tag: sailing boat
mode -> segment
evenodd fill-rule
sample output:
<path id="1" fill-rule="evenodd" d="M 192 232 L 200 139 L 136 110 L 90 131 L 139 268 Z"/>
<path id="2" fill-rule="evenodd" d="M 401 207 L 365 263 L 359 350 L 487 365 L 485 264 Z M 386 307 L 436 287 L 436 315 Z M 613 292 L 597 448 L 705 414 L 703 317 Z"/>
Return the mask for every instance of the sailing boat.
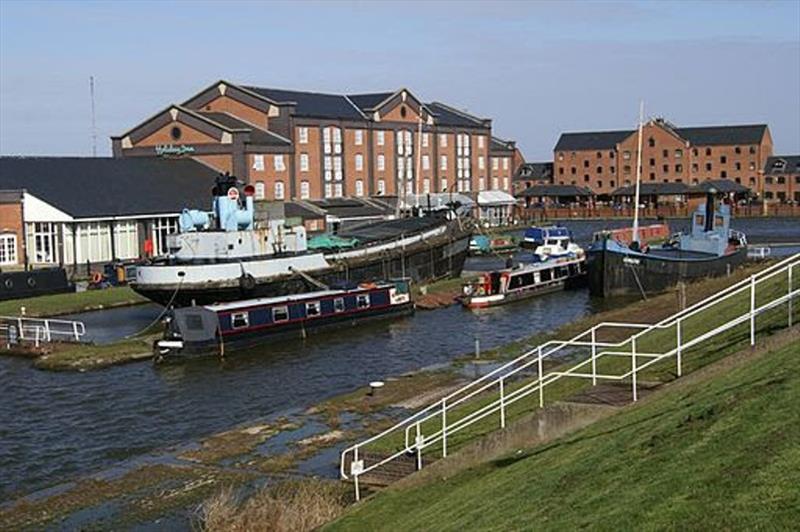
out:
<path id="1" fill-rule="evenodd" d="M 705 204 L 698 207 L 691 217 L 692 227 L 688 234 L 675 234 L 661 245 L 652 246 L 642 243 L 639 225 L 639 211 L 642 153 L 643 116 L 644 111 L 642 102 L 639 115 L 634 217 L 630 243 L 613 238 L 613 233 L 603 232 L 596 234 L 587 254 L 588 281 L 591 294 L 597 296 L 638 295 L 644 297 L 670 289 L 679 283 L 707 277 L 726 275 L 746 260 L 747 246 L 745 234 L 730 229 L 731 206 L 716 201 L 716 192 L 712 187 L 708 192 Z"/>

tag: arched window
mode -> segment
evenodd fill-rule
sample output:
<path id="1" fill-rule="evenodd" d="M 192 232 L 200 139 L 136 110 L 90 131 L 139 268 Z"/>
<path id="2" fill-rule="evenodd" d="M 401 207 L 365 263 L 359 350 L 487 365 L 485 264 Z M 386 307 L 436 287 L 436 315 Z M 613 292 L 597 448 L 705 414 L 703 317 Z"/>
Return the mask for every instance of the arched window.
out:
<path id="1" fill-rule="evenodd" d="M 284 185 L 283 181 L 276 181 L 274 187 L 274 198 L 277 200 L 283 200 L 284 198 Z"/>
<path id="2" fill-rule="evenodd" d="M 255 199 L 258 200 L 263 200 L 265 196 L 265 186 L 263 182 L 258 180 L 255 184 Z"/>

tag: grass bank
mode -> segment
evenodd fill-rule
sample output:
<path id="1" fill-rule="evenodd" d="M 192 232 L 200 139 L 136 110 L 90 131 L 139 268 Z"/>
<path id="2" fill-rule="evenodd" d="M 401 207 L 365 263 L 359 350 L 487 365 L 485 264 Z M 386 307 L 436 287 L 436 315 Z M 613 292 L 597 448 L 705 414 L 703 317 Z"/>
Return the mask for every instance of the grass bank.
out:
<path id="1" fill-rule="evenodd" d="M 330 525 L 328 530 L 455 530 L 560 529 L 595 528 L 709 529 L 792 528 L 800 519 L 800 411 L 795 403 L 800 394 L 800 339 L 796 328 L 779 343 L 757 351 L 747 350 L 675 382 L 641 402 L 587 428 L 548 444 L 516 451 L 501 458 L 422 485 L 387 490 L 352 508 L 344 517 Z"/>
<path id="2" fill-rule="evenodd" d="M 114 365 L 148 359 L 152 357 L 153 353 L 152 349 L 153 341 L 162 336 L 158 333 L 148 333 L 105 345 L 83 344 L 58 344 L 51 347 L 50 351 L 36 358 L 33 363 L 36 368 L 45 370 L 58 371 L 83 371 L 99 369 Z"/>
<path id="3" fill-rule="evenodd" d="M 79 292 L 41 296 L 30 298 L 10 300 L 0 302 L 0 315 L 9 316 L 18 316 L 23 306 L 27 316 L 36 317 L 49 317 L 68 314 L 147 303 L 148 300 L 135 292 L 130 287 L 124 286 L 98 290 L 88 290 Z"/>

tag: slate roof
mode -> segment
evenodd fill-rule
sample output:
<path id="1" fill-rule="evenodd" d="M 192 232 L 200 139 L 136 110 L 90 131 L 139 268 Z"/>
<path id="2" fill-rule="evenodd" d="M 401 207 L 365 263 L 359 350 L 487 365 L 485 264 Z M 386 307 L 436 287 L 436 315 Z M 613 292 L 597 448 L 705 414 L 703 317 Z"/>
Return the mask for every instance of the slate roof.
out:
<path id="1" fill-rule="evenodd" d="M 0 190 L 24 190 L 75 218 L 98 218 L 105 217 L 180 213 L 184 207 L 209 210 L 211 202 L 211 191 L 218 173 L 205 165 L 191 159 L 46 157 L 0 157 Z"/>
<path id="2" fill-rule="evenodd" d="M 387 209 L 378 204 L 374 204 L 368 200 L 356 198 L 327 198 L 329 199 L 311 200 L 306 200 L 312 205 L 325 211 L 327 215 L 343 218 L 366 217 L 382 216 L 389 213 Z"/>
<path id="3" fill-rule="evenodd" d="M 200 114 L 231 130 L 244 129 L 251 131 L 249 144 L 258 144 L 278 146 L 291 146 L 291 142 L 287 139 L 275 133 L 254 126 L 234 116 L 227 113 L 213 112 L 200 112 Z"/>
<path id="4" fill-rule="evenodd" d="M 593 196 L 594 194 L 590 189 L 573 185 L 563 185 L 548 184 L 544 185 L 535 185 L 528 188 L 518 194 L 518 196 L 541 197 L 568 197 L 573 196 L 584 197 Z"/>
<path id="5" fill-rule="evenodd" d="M 682 138 L 697 146 L 748 144 L 759 144 L 766 131 L 767 124 L 748 125 L 669 128 Z M 597 150 L 612 149 L 630 135 L 634 134 L 637 130 L 621 130 L 613 131 L 562 133 L 553 151 L 575 151 L 597 149 Z"/>
<path id="6" fill-rule="evenodd" d="M 492 136 L 490 143 L 490 152 L 507 151 L 514 151 L 514 142 L 505 140 Z"/>
<path id="7" fill-rule="evenodd" d="M 363 120 L 364 118 L 360 111 L 343 95 L 329 94 L 268 88 L 244 86 L 245 89 L 262 96 L 277 103 L 296 103 L 295 116 L 320 118 Z"/>
<path id="8" fill-rule="evenodd" d="M 778 155 L 776 156 L 772 156 L 767 159 L 764 169 L 765 174 L 785 174 L 800 173 L 800 155 Z M 784 162 L 782 166 L 776 164 L 776 163 Z"/>
<path id="9" fill-rule="evenodd" d="M 484 126 L 484 120 L 465 112 L 446 105 L 440 102 L 431 102 L 424 105 L 438 121 L 439 125 L 462 127 L 469 127 Z"/>
<path id="10" fill-rule="evenodd" d="M 691 187 L 683 183 L 640 183 L 640 196 L 663 195 L 675 195 L 686 194 L 691 191 Z M 635 196 L 635 185 L 628 185 L 615 190 L 610 194 L 613 196 Z"/>
<path id="11" fill-rule="evenodd" d="M 522 164 L 515 174 L 513 179 L 516 181 L 524 181 L 528 180 L 541 181 L 552 181 L 554 164 L 551 162 L 533 162 Z"/>
<path id="12" fill-rule="evenodd" d="M 708 180 L 700 183 L 692 187 L 691 192 L 698 193 L 707 193 L 713 187 L 718 193 L 743 193 L 750 192 L 749 188 L 734 181 L 727 179 L 720 179 L 716 180 Z"/>
<path id="13" fill-rule="evenodd" d="M 381 103 L 394 94 L 394 92 L 381 92 L 379 93 L 358 94 L 352 95 L 348 95 L 348 98 L 357 106 L 364 111 L 373 110 Z"/>

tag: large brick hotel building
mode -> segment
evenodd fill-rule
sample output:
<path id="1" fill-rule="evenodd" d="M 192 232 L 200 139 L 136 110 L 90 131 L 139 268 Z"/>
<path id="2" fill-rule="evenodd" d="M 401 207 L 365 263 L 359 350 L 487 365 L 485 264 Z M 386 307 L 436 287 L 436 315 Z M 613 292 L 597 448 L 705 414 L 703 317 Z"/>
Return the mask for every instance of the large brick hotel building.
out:
<path id="1" fill-rule="evenodd" d="M 229 172 L 255 185 L 257 196 L 272 200 L 391 195 L 436 192 L 475 192 L 483 190 L 511 190 L 511 177 L 522 160 L 514 142 L 492 137 L 492 122 L 438 102 L 424 103 L 407 89 L 379 93 L 343 95 L 282 90 L 238 85 L 221 80 L 181 104 L 172 105 L 112 140 L 114 157 L 192 157 L 221 172 Z"/>
<path id="2" fill-rule="evenodd" d="M 768 159 L 773 153 L 773 143 L 767 124 L 706 127 L 677 127 L 660 118 L 648 121 L 643 127 L 642 170 L 642 183 L 680 183 L 695 185 L 710 179 L 728 179 L 743 185 L 758 193 L 764 189 L 763 170 Z M 564 185 L 574 185 L 588 188 L 601 197 L 610 195 L 616 189 L 630 185 L 635 181 L 638 137 L 636 130 L 566 133 L 562 134 L 554 149 L 553 183 Z"/>

